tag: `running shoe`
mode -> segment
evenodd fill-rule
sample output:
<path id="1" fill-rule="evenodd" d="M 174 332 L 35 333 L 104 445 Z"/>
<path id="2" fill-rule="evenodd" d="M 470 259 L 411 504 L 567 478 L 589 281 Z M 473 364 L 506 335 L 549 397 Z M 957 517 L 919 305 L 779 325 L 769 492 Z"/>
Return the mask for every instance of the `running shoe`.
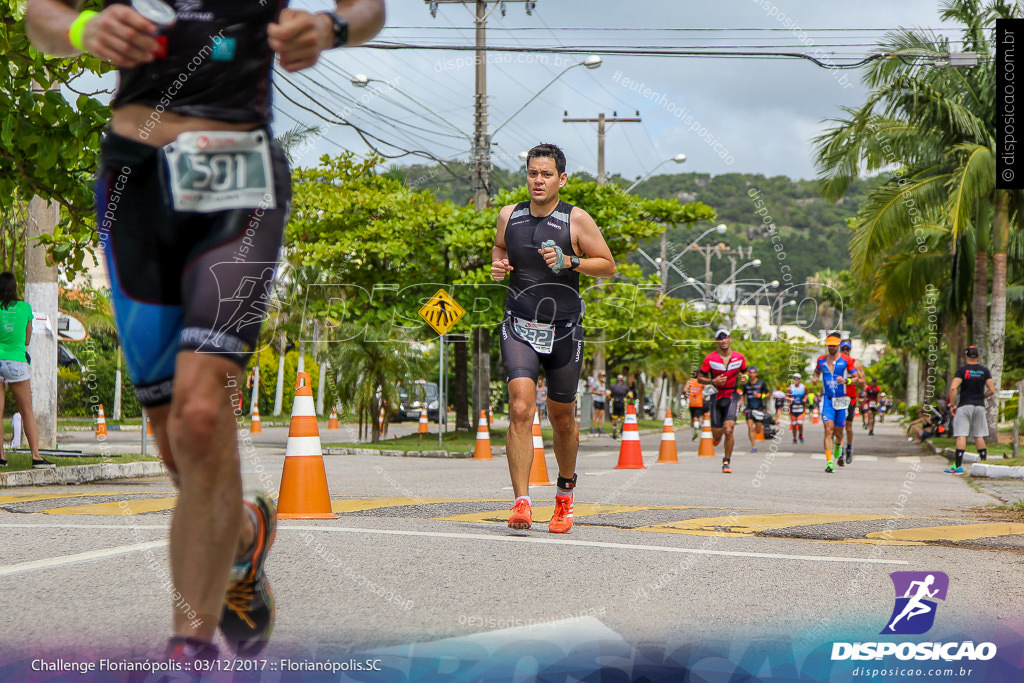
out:
<path id="1" fill-rule="evenodd" d="M 794 444 L 798 443 L 797 442 L 797 440 L 794 436 L 793 441 Z"/>
<path id="2" fill-rule="evenodd" d="M 698 437 L 698 432 L 694 432 L 692 436 L 691 440 L 696 440 Z"/>
<path id="3" fill-rule="evenodd" d="M 52 469 L 57 466 L 44 458 L 42 458 L 38 460 L 33 459 L 32 464 L 34 469 Z"/>
<path id="4" fill-rule="evenodd" d="M 844 458 L 841 454 L 836 460 L 837 463 L 839 467 L 843 467 L 845 464 Z"/>
<path id="5" fill-rule="evenodd" d="M 851 464 L 852 462 L 853 457 L 852 456 L 852 452 L 848 451 L 845 456 L 846 465 L 847 464 Z"/>
<path id="6" fill-rule="evenodd" d="M 869 431 L 869 436 L 873 436 L 874 434 L 873 429 Z"/>
<path id="7" fill-rule="evenodd" d="M 962 474 L 964 470 L 961 465 L 961 467 L 951 467 L 943 471 L 949 474 Z"/>
<path id="8" fill-rule="evenodd" d="M 732 473 L 732 470 L 730 466 L 730 463 L 727 462 L 722 464 L 722 472 L 725 473 Z"/>
<path id="9" fill-rule="evenodd" d="M 532 510 L 530 504 L 525 499 L 521 499 L 514 504 L 508 523 L 508 528 L 528 530 L 532 525 Z"/>
<path id="10" fill-rule="evenodd" d="M 4 457 L 0 457 L 0 467 L 7 467 L 8 465 L 8 460 Z"/>
<path id="11" fill-rule="evenodd" d="M 572 528 L 573 522 L 573 496 L 562 496 L 558 495 L 555 499 L 555 507 L 554 512 L 549 522 L 549 532 L 554 533 L 566 533 Z"/>
<path id="12" fill-rule="evenodd" d="M 833 473 L 834 471 L 833 463 L 829 461 L 826 465 L 825 470 L 826 473 Z"/>
<path id="13" fill-rule="evenodd" d="M 255 541 L 251 558 L 243 563 L 236 562 L 231 570 L 230 582 L 220 620 L 220 628 L 228 645 L 238 656 L 255 657 L 266 647 L 273 629 L 275 613 L 275 603 L 273 593 L 264 572 L 264 567 L 269 550 L 275 538 L 277 517 L 276 506 L 267 493 L 261 491 L 256 494 L 251 502 L 247 500 L 242 502 L 256 513 Z"/>
<path id="14" fill-rule="evenodd" d="M 752 448 L 751 447 L 750 453 L 756 453 L 758 452 L 756 447 Z"/>
<path id="15" fill-rule="evenodd" d="M 799 441 L 802 445 L 804 442 L 804 438 L 802 437 L 800 437 Z"/>

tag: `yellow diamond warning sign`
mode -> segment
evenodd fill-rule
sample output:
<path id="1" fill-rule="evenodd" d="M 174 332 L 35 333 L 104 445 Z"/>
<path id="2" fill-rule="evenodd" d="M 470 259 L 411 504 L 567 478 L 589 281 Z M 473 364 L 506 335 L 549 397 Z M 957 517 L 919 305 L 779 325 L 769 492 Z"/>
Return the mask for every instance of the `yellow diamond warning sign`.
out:
<path id="1" fill-rule="evenodd" d="M 442 288 L 420 309 L 419 314 L 439 335 L 445 335 L 465 314 L 465 310 L 455 302 L 449 294 Z"/>

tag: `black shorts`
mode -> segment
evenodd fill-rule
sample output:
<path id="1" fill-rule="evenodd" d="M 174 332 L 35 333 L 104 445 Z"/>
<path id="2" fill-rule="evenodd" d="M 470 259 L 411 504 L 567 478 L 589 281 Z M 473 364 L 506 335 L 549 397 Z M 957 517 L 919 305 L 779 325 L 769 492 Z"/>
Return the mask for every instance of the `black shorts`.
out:
<path id="1" fill-rule="evenodd" d="M 140 403 L 145 406 L 159 406 L 171 401 L 176 355 L 181 350 L 221 355 L 244 367 L 257 344 L 262 321 L 266 313 L 291 200 L 291 178 L 282 148 L 270 139 L 276 201 L 273 205 L 205 213 L 174 211 L 160 149 L 111 133 L 101 143 L 101 162 L 96 178 L 96 214 L 112 287 L 112 299 L 117 328 Z"/>
<path id="2" fill-rule="evenodd" d="M 736 421 L 739 402 L 739 397 L 736 393 L 729 397 L 723 398 L 716 398 L 710 411 L 710 421 L 712 428 L 723 428 L 726 421 Z"/>
<path id="3" fill-rule="evenodd" d="M 551 352 L 547 354 L 540 354 L 527 342 L 516 335 L 510 321 L 506 318 L 500 326 L 500 346 L 507 382 L 517 378 L 528 377 L 537 382 L 540 367 L 544 368 L 549 400 L 561 403 L 572 403 L 576 398 L 583 361 L 584 330 L 580 324 L 574 323 L 567 327 L 557 326 Z"/>
<path id="4" fill-rule="evenodd" d="M 703 416 L 707 411 L 707 409 L 704 405 L 699 407 L 690 407 L 689 410 L 692 418 L 699 418 Z"/>
<path id="5" fill-rule="evenodd" d="M 612 403 L 611 416 L 613 419 L 624 418 L 626 414 L 626 405 L 625 400 L 613 400 Z"/>
<path id="6" fill-rule="evenodd" d="M 605 402 L 596 400 L 593 403 L 593 409 L 603 411 L 605 410 Z"/>

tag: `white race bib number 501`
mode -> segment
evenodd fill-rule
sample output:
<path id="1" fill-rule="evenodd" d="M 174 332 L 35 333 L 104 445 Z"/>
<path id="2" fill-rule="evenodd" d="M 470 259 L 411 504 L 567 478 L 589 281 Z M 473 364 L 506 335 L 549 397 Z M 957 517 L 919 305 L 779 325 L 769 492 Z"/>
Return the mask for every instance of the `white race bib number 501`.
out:
<path id="1" fill-rule="evenodd" d="M 268 136 L 263 130 L 251 131 L 208 131 L 183 133 L 173 142 L 161 148 L 166 159 L 174 210 L 179 211 L 207 213 L 232 209 L 267 208 L 276 206 L 272 168 Z"/>

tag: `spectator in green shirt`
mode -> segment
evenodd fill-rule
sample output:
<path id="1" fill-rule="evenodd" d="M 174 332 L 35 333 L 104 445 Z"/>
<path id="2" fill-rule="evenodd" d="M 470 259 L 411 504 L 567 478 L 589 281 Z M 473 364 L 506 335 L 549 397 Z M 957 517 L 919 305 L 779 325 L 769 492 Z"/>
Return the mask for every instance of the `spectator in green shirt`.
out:
<path id="1" fill-rule="evenodd" d="M 0 393 L 0 467 L 6 467 L 8 462 L 3 453 L 3 417 L 6 388 L 10 388 L 22 417 L 24 429 L 32 455 L 33 467 L 39 469 L 56 467 L 39 454 L 37 426 L 32 407 L 29 361 L 26 349 L 31 338 L 33 314 L 31 307 L 28 303 L 19 299 L 17 279 L 11 271 L 0 272 L 0 381 L 6 386 Z"/>

